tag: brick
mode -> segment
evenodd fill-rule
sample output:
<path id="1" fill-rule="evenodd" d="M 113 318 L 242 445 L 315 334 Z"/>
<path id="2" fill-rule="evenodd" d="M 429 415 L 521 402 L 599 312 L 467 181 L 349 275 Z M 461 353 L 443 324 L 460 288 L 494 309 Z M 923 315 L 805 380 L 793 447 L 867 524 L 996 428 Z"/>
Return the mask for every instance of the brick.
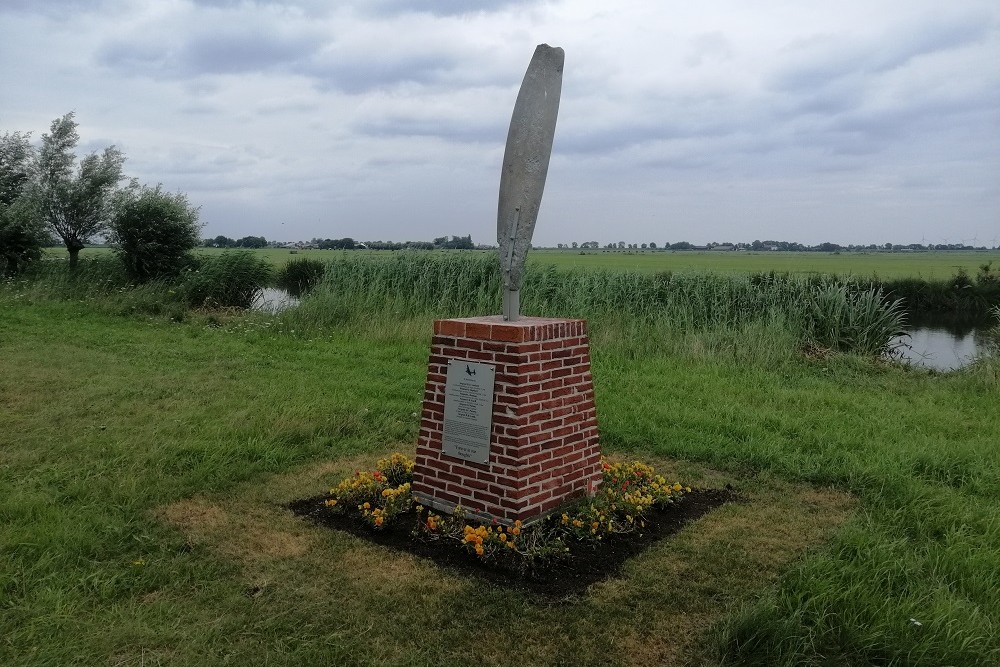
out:
<path id="1" fill-rule="evenodd" d="M 471 479 L 463 477 L 460 481 L 463 487 L 465 488 L 483 490 L 487 490 L 490 485 L 484 481 L 476 479 Z"/>
<path id="2" fill-rule="evenodd" d="M 465 335 L 465 331 L 466 327 L 465 323 L 454 319 L 447 320 L 438 320 L 434 322 L 434 333 L 437 335 L 446 335 L 461 336 Z"/>
<path id="3" fill-rule="evenodd" d="M 492 326 L 486 323 L 471 322 L 467 322 L 465 326 L 465 335 L 469 338 L 473 338 L 481 340 L 492 340 L 491 332 Z"/>
<path id="4" fill-rule="evenodd" d="M 482 350 L 482 341 L 465 338 L 458 338 L 455 344 L 456 352 L 463 355 L 466 354 L 466 350 L 474 350 L 478 351 Z"/>

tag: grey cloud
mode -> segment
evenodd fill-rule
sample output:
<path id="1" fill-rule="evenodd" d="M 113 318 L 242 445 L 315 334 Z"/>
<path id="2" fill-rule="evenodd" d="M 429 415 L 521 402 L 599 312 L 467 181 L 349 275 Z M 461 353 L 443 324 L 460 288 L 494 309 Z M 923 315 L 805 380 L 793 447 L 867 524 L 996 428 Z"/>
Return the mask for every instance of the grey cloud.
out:
<path id="1" fill-rule="evenodd" d="M 476 13 L 487 13 L 501 10 L 510 6 L 538 4 L 545 0 L 366 0 L 358 4 L 360 9 L 376 14 L 424 13 L 439 16 L 452 16 Z"/>
<path id="2" fill-rule="evenodd" d="M 831 129 L 858 134 L 870 142 L 884 143 L 914 137 L 937 135 L 956 129 L 967 131 L 979 127 L 985 137 L 995 136 L 1000 100 L 984 97 L 976 100 L 956 99 L 940 101 L 924 101 L 917 105 L 883 109 L 857 111 L 835 119 L 831 124 Z"/>
<path id="3" fill-rule="evenodd" d="M 358 93 L 408 82 L 422 84 L 441 82 L 458 66 L 459 58 L 456 54 L 440 53 L 414 54 L 388 54 L 374 49 L 365 54 L 350 54 L 340 58 L 326 58 L 324 63 L 314 62 L 297 68 L 298 73 L 316 78 L 321 88 L 339 90 L 349 93 Z"/>
<path id="4" fill-rule="evenodd" d="M 449 141 L 472 143 L 503 143 L 507 128 L 498 124 L 489 125 L 463 119 L 459 120 L 446 118 L 432 119 L 388 115 L 377 119 L 368 119 L 355 123 L 355 129 L 372 136 L 388 136 L 392 137 L 411 136 L 421 136 L 434 137 Z"/>
<path id="5" fill-rule="evenodd" d="M 101 11 L 110 3 L 105 0 L 1 0 L 0 5 L 0 13 L 15 13 L 38 14 L 43 15 L 49 18 L 69 20 L 76 13 L 83 11 L 93 13 Z"/>
<path id="6" fill-rule="evenodd" d="M 307 113 L 317 111 L 320 107 L 319 103 L 296 100 L 283 100 L 281 101 L 270 101 L 262 102 L 256 106 L 254 110 L 261 115 L 270 115 L 286 113 Z"/>
<path id="7" fill-rule="evenodd" d="M 295 13 L 314 18 L 329 16 L 343 7 L 343 2 L 330 2 L 330 0 L 190 0 L 197 7 L 230 12 L 233 16 L 238 16 L 240 12 L 249 10 L 256 11 L 263 9 L 279 9 L 286 12 Z"/>
<path id="8" fill-rule="evenodd" d="M 607 102 L 603 97 L 585 93 L 571 86 L 563 95 L 564 104 L 576 105 L 575 111 L 563 113 L 555 140 L 555 151 L 584 154 L 612 153 L 634 146 L 669 140 L 728 136 L 738 131 L 744 121 L 741 115 L 745 101 L 735 99 L 731 96 L 708 93 L 701 95 L 679 94 L 647 94 L 643 97 L 624 100 L 611 108 L 603 108 Z"/>
<path id="9" fill-rule="evenodd" d="M 203 73 L 232 73 L 258 71 L 274 66 L 284 65 L 309 55 L 320 45 L 317 37 L 305 38 L 301 35 L 273 35 L 261 30 L 251 29 L 219 34 L 208 34 L 198 35 L 186 44 L 179 59 L 187 71 Z"/>
<path id="10" fill-rule="evenodd" d="M 960 17 L 944 18 L 928 15 L 920 23 L 900 26 L 894 31 L 873 42 L 849 44 L 829 36 L 815 37 L 810 42 L 800 43 L 787 50 L 787 58 L 794 63 L 775 74 L 770 83 L 772 88 L 779 91 L 816 90 L 847 76 L 860 73 L 866 74 L 883 72 L 903 66 L 918 56 L 957 48 L 983 39 L 992 30 L 989 15 L 970 14 Z"/>
<path id="11" fill-rule="evenodd" d="M 691 51 L 684 63 L 690 67 L 697 67 L 708 61 L 727 61 L 733 58 L 732 47 L 728 39 L 720 32 L 701 34 L 692 40 Z"/>
<path id="12" fill-rule="evenodd" d="M 99 63 L 117 70 L 154 77 L 177 78 L 202 74 L 230 74 L 288 67 L 313 55 L 323 42 L 322 35 L 309 29 L 303 28 L 277 32 L 263 25 L 248 24 L 243 26 L 205 27 L 188 36 L 168 35 L 153 40 L 134 37 L 109 41 L 100 48 L 97 57 Z"/>

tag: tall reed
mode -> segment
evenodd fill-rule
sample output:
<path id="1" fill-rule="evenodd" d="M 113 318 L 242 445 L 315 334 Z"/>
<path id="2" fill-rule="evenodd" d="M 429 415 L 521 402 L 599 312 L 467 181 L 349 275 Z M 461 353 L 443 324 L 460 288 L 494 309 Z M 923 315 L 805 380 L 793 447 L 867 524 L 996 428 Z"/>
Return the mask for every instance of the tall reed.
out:
<path id="1" fill-rule="evenodd" d="M 729 275 L 702 273 L 646 273 L 576 269 L 568 270 L 528 265 L 521 291 L 521 311 L 528 315 L 587 318 L 596 329 L 611 324 L 643 327 L 646 341 L 656 345 L 656 339 L 693 332 L 720 332 L 773 331 L 777 322 L 799 342 L 869 355 L 884 352 L 892 336 L 901 333 L 906 318 L 900 301 L 888 301 L 877 287 L 823 277 L 800 278 L 781 274 Z M 496 258 L 488 254 L 437 254 L 404 252 L 389 256 L 346 255 L 328 264 L 322 285 L 290 318 L 298 318 L 301 327 L 312 321 L 327 324 L 362 317 L 365 321 L 384 313 L 396 318 L 413 316 L 460 317 L 500 312 L 501 281 Z"/>

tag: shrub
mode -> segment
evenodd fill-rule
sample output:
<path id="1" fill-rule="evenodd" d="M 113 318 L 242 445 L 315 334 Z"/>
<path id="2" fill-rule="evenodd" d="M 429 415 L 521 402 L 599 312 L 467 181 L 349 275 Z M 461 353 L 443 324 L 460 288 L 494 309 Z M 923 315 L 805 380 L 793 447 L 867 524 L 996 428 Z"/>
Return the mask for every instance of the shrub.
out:
<path id="1" fill-rule="evenodd" d="M 40 259 L 42 254 L 42 247 L 50 241 L 43 228 L 32 215 L 32 209 L 28 200 L 21 198 L 9 206 L 0 203 L 0 277 L 13 275 L 21 272 L 30 264 Z"/>
<path id="2" fill-rule="evenodd" d="M 199 245 L 201 226 L 198 221 L 198 209 L 190 206 L 185 195 L 164 193 L 159 185 L 154 188 L 132 185 L 116 197 L 109 227 L 109 240 L 123 264 L 130 279 L 142 283 L 155 279 L 175 278 L 193 262 L 191 251 Z"/>
<path id="3" fill-rule="evenodd" d="M 193 307 L 231 307 L 248 308 L 259 291 L 268 284 L 272 276 L 273 268 L 269 261 L 250 251 L 227 251 L 218 256 L 201 258 L 196 268 L 186 274 L 182 287 L 187 301 Z"/>
<path id="4" fill-rule="evenodd" d="M 323 279 L 325 272 L 325 262 L 311 258 L 303 257 L 291 260 L 280 269 L 277 275 L 277 284 L 292 294 L 297 296 L 311 289 Z"/>

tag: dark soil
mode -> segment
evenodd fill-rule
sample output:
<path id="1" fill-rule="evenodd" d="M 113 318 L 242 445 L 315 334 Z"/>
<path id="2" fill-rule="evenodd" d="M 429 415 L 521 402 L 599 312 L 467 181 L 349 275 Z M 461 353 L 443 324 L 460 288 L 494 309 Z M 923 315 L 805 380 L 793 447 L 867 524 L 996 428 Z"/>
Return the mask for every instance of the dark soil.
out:
<path id="1" fill-rule="evenodd" d="M 606 535 L 602 541 L 594 543 L 570 543 L 566 557 L 537 562 L 524 572 L 488 564 L 449 541 L 423 539 L 414 535 L 412 529 L 418 520 L 415 512 L 401 516 L 386 528 L 378 530 L 359 520 L 330 511 L 325 505 L 326 495 L 297 500 L 287 505 L 292 512 L 325 527 L 343 531 L 377 544 L 427 558 L 439 565 L 461 573 L 474 575 L 500 586 L 519 590 L 549 601 L 583 595 L 591 584 L 620 573 L 626 561 L 660 540 L 670 536 L 686 525 L 725 503 L 739 500 L 735 493 L 728 488 L 723 490 L 694 490 L 665 509 L 654 508 L 645 516 L 646 526 L 641 532 Z"/>

